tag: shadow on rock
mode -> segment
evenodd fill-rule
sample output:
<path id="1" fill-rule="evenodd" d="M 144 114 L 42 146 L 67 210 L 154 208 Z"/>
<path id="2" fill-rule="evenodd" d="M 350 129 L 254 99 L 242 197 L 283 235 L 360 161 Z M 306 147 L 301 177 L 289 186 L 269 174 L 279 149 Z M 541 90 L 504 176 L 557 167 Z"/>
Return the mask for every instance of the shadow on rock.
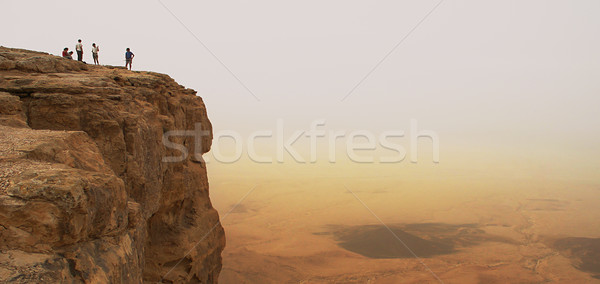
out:
<path id="1" fill-rule="evenodd" d="M 591 273 L 594 278 L 600 279 L 600 238 L 569 237 L 557 240 L 553 243 L 553 247 L 558 250 L 567 257 L 573 260 L 575 267 L 580 270 Z"/>
<path id="2" fill-rule="evenodd" d="M 458 225 L 441 223 L 419 223 L 415 224 L 398 224 L 386 226 L 380 225 L 345 226 L 328 226 L 328 232 L 315 233 L 319 235 L 331 235 L 338 241 L 338 245 L 347 250 L 372 258 L 400 258 L 427 257 L 454 253 L 464 247 L 472 246 L 481 243 L 491 241 L 509 243 L 516 243 L 513 240 L 488 234 L 484 231 L 478 228 L 480 226 L 473 224 L 462 224 Z"/>

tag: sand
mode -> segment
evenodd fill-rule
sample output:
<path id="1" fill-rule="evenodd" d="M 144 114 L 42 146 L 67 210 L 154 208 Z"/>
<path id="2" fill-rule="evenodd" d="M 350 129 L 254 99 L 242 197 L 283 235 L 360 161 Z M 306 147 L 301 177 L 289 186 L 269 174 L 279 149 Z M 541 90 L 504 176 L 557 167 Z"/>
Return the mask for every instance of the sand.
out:
<path id="1" fill-rule="evenodd" d="M 503 283 L 511 282 L 524 283 L 556 282 L 561 283 L 600 283 L 599 269 L 600 210 L 597 205 L 600 200 L 600 186 L 587 182 L 517 177 L 495 178 L 480 176 L 466 177 L 442 174 L 431 176 L 367 174 L 348 177 L 315 175 L 308 178 L 288 178 L 284 172 L 277 176 L 243 175 L 231 176 L 224 171 L 211 175 L 211 197 L 220 214 L 233 210 L 222 222 L 227 235 L 227 246 L 223 254 L 224 264 L 220 279 L 221 283 L 438 283 Z M 255 185 L 259 185 L 237 206 L 238 201 Z"/>

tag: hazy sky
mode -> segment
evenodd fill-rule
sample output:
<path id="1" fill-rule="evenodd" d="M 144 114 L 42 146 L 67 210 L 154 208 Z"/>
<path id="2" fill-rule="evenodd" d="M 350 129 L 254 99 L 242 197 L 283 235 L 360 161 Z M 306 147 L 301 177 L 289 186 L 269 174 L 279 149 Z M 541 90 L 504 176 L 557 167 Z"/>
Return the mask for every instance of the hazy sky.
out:
<path id="1" fill-rule="evenodd" d="M 282 118 L 289 128 L 307 129 L 313 119 L 326 119 L 328 130 L 366 129 L 375 133 L 388 129 L 408 130 L 410 118 L 418 119 L 419 127 L 436 131 L 441 139 L 442 155 L 457 156 L 465 149 L 498 149 L 517 156 L 544 156 L 551 161 L 581 165 L 591 172 L 600 171 L 600 118 L 598 114 L 600 87 L 600 2 L 596 0 L 559 1 L 549 0 L 506 1 L 445 0 L 343 103 L 342 99 L 439 1 L 162 1 L 190 31 L 259 98 L 260 103 L 158 1 L 93 1 L 67 2 L 19 0 L 2 2 L 0 45 L 44 51 L 58 55 L 65 46 L 73 49 L 78 38 L 84 41 L 86 61 L 91 62 L 90 46 L 93 41 L 100 45 L 100 63 L 117 65 L 124 64 L 124 49 L 129 46 L 136 55 L 133 66 L 135 70 L 150 70 L 168 74 L 181 84 L 196 90 L 205 100 L 215 131 L 229 129 L 244 133 L 254 130 L 275 129 L 275 119 Z"/>

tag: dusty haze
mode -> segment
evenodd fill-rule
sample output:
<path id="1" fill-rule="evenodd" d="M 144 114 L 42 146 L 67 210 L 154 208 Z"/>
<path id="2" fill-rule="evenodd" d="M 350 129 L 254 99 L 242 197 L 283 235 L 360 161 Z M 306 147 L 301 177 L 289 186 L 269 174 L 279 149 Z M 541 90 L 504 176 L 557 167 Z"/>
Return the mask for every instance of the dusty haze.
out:
<path id="1" fill-rule="evenodd" d="M 297 163 L 286 153 L 284 163 L 258 164 L 251 161 L 246 150 L 239 161 L 228 164 L 211 161 L 208 165 L 212 199 L 221 216 L 227 239 L 221 283 L 258 283 L 282 281 L 384 283 L 403 281 L 485 282 L 599 281 L 600 215 L 600 121 L 598 114 L 600 86 L 600 1 L 443 1 L 346 99 L 342 100 L 439 1 L 306 1 L 291 3 L 276 1 L 163 1 L 107 1 L 81 4 L 40 1 L 4 1 L 0 45 L 25 48 L 59 54 L 65 46 L 73 50 L 78 37 L 84 40 L 86 62 L 91 62 L 91 42 L 99 43 L 101 64 L 122 65 L 127 46 L 136 54 L 132 68 L 166 73 L 203 96 L 215 133 L 232 130 L 245 139 L 254 131 L 276 129 L 276 119 L 284 120 L 286 137 L 297 130 L 309 130 L 311 122 L 320 118 L 327 122 L 320 130 L 349 132 L 362 129 L 378 135 L 387 130 L 403 130 L 407 135 L 394 141 L 410 151 L 410 118 L 418 121 L 419 129 L 433 130 L 440 138 L 440 162 L 434 164 L 430 140 L 420 139 L 418 163 L 411 163 L 409 154 L 400 164 L 354 163 L 347 156 L 343 142 L 335 148 L 339 159 L 329 163 L 327 139 L 317 139 L 317 163 Z M 264 156 L 276 156 L 276 139 L 257 138 L 256 151 Z M 422 256 L 420 260 L 405 252 L 383 223 Z M 306 136 L 297 143 L 297 151 L 307 159 L 311 155 Z M 226 139 L 212 143 L 231 156 L 235 146 Z M 394 154 L 380 148 L 376 155 Z M 388 257 L 377 257 L 389 249 Z"/>

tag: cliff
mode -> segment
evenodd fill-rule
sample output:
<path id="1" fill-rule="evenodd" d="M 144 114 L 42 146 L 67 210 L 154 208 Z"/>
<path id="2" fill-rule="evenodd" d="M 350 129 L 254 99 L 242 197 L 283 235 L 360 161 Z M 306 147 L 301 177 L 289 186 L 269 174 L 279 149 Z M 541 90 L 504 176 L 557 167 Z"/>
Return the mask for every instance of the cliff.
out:
<path id="1" fill-rule="evenodd" d="M 0 47 L 0 282 L 123 283 L 158 282 L 216 283 L 221 267 L 221 253 L 225 244 L 224 231 L 218 222 L 219 216 L 210 203 L 205 163 L 194 152 L 195 148 L 204 153 L 210 150 L 212 134 L 204 135 L 196 147 L 194 137 L 176 136 L 169 140 L 186 146 L 191 154 L 181 162 L 163 162 L 164 157 L 182 154 L 163 145 L 163 134 L 172 130 L 193 130 L 198 122 L 202 130 L 213 133 L 203 100 L 166 75 L 148 72 L 131 72 L 123 68 L 93 66 L 43 53 Z"/>

